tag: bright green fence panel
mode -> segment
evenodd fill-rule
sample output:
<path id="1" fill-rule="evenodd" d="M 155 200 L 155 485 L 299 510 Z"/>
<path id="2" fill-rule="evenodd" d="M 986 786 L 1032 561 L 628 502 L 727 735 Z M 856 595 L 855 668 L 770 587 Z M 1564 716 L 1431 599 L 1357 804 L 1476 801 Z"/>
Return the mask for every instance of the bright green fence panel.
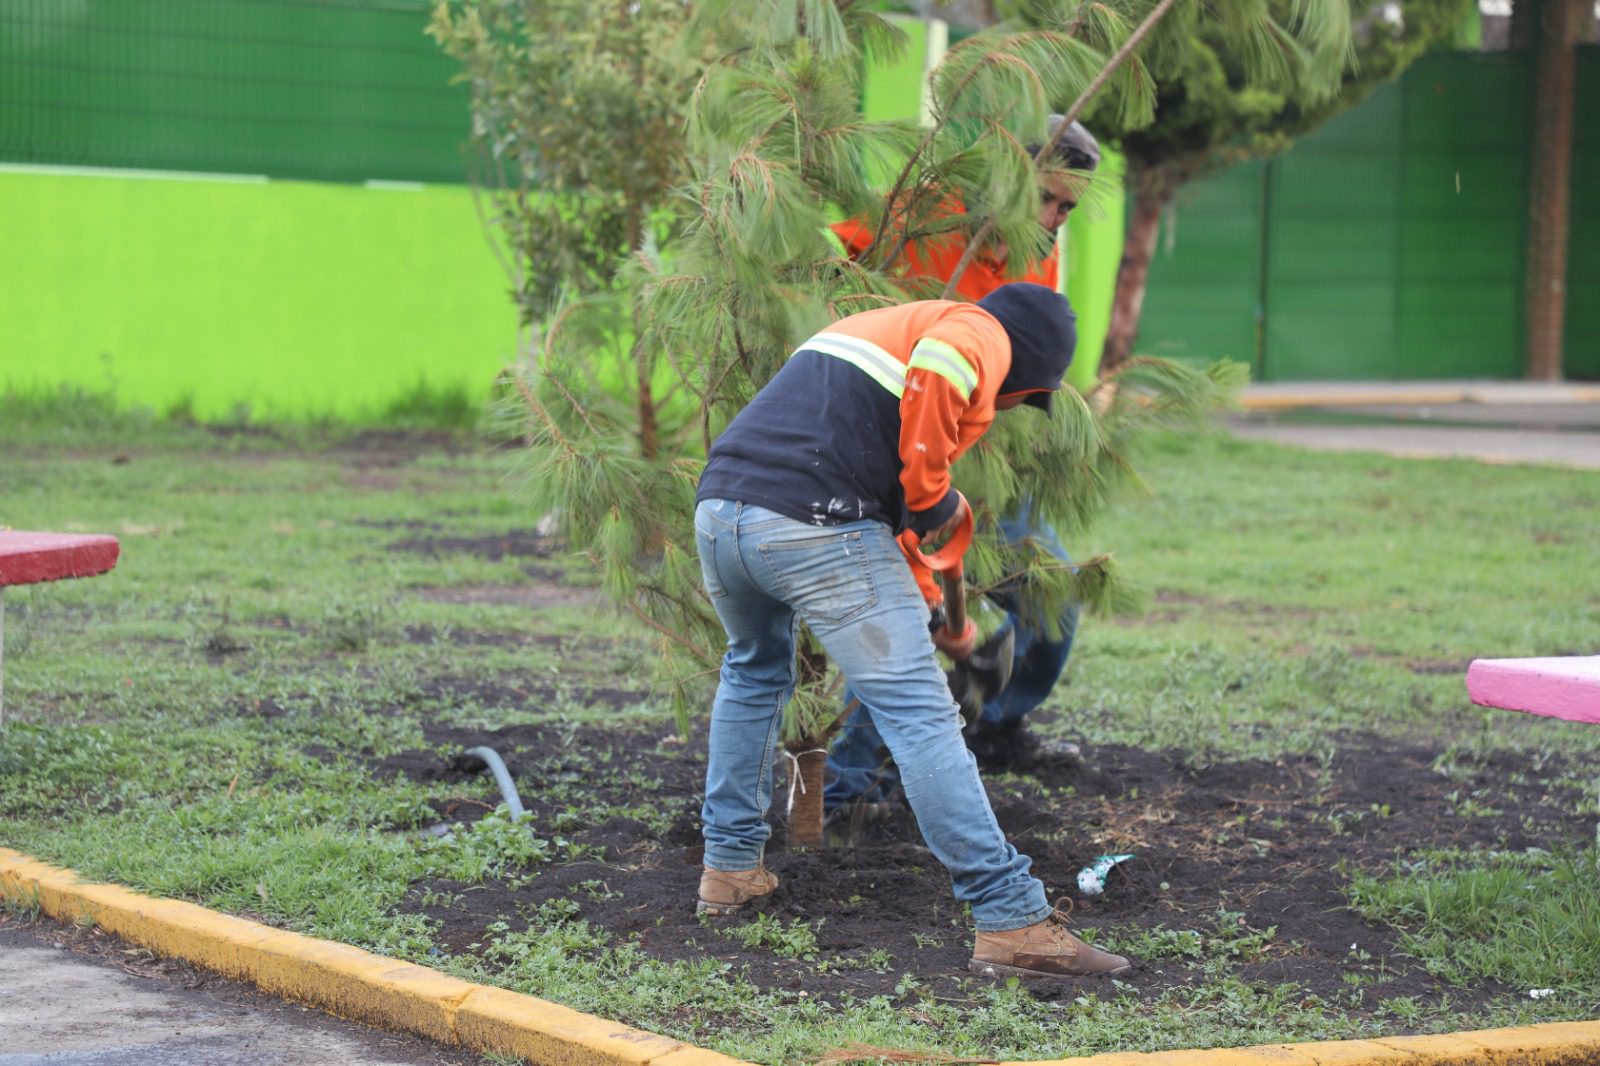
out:
<path id="1" fill-rule="evenodd" d="M 462 181 L 462 144 L 470 132 L 466 89 L 448 84 L 459 67 L 426 38 L 427 0 L 0 0 L 0 160 L 86 166 L 260 174 L 329 180 L 395 179 Z"/>
<path id="2" fill-rule="evenodd" d="M 1264 379 L 1336 379 L 1396 377 L 1396 290 L 1401 202 L 1401 115 L 1399 91 L 1387 85 L 1358 107 L 1343 113 L 1273 163 L 1270 184 L 1266 274 Z"/>
<path id="3" fill-rule="evenodd" d="M 1435 53 L 1418 60 L 1401 83 L 1404 99 L 1405 150 L 1402 161 L 1399 269 L 1396 274 L 1398 347 L 1392 378 L 1519 377 L 1524 363 L 1523 285 L 1527 224 L 1531 66 L 1522 52 Z"/>
<path id="4" fill-rule="evenodd" d="M 1259 380 L 1517 377 L 1523 373 L 1524 281 L 1532 92 L 1531 63 L 1525 53 L 1436 52 L 1424 57 L 1396 84 L 1380 87 L 1363 104 L 1337 117 L 1267 165 L 1264 187 L 1259 163 L 1202 182 L 1178 201 L 1175 231 L 1166 224 L 1150 277 L 1138 350 L 1202 362 L 1221 356 L 1253 358 Z M 1573 175 L 1566 370 L 1570 376 L 1600 377 L 1600 207 L 1587 191 L 1600 186 L 1600 48 L 1580 48 L 1578 122 Z M 1260 323 L 1259 348 L 1245 345 Z"/>
<path id="5" fill-rule="evenodd" d="M 1567 305 L 1565 332 L 1565 373 L 1572 378 L 1600 379 L 1600 196 L 1600 83 L 1600 47 L 1589 46 L 1578 49 L 1577 110 L 1571 192 Z"/>
<path id="6" fill-rule="evenodd" d="M 1251 364 L 1256 363 L 1264 192 L 1263 164 L 1251 162 L 1181 190 L 1173 209 L 1163 220 L 1152 264 L 1137 351 L 1204 365 L 1224 357 Z"/>
<path id="7" fill-rule="evenodd" d="M 0 390 L 52 388 L 65 381 L 96 389 L 114 387 L 118 401 L 163 410 L 187 403 L 200 418 L 227 418 L 245 407 L 254 417 L 377 414 L 422 382 L 434 390 L 464 390 L 474 400 L 486 399 L 497 372 L 516 355 L 516 311 L 465 186 L 385 190 L 322 183 L 276 182 L 251 183 L 0 173 Z"/>

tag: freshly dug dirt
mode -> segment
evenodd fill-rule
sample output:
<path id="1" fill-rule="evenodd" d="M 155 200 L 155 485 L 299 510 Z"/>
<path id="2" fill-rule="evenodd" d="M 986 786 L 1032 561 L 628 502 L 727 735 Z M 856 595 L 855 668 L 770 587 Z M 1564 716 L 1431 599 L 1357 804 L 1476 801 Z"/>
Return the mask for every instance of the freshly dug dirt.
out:
<path id="1" fill-rule="evenodd" d="M 1187 767 L 1173 754 L 1110 746 L 1085 751 L 1082 762 L 1022 757 L 1009 774 L 985 773 L 998 820 L 1053 895 L 1072 900 L 1077 931 L 1093 943 L 1100 929 L 1275 931 L 1265 952 L 1249 952 L 1234 972 L 1249 983 L 1298 985 L 1306 995 L 1347 1002 L 1349 973 L 1377 983 L 1365 1004 L 1396 996 L 1440 997 L 1463 1009 L 1509 991 L 1492 983 L 1448 989 L 1396 949 L 1397 934 L 1359 919 L 1342 894 L 1350 869 L 1387 870 L 1392 859 L 1416 848 L 1519 849 L 1581 843 L 1593 829 L 1574 814 L 1570 794 L 1546 785 L 1562 772 L 1551 760 L 1505 754 L 1448 776 L 1433 768 L 1441 749 L 1398 745 L 1372 737 L 1345 737 L 1331 762 L 1294 758 Z M 486 744 L 504 755 L 541 835 L 560 835 L 597 849 L 604 859 L 544 866 L 527 885 L 416 884 L 408 907 L 435 921 L 439 946 L 453 952 L 479 950 L 491 922 L 507 921 L 515 930 L 546 900 L 573 900 L 584 920 L 663 959 L 717 957 L 745 970 L 762 987 L 799 989 L 820 997 L 894 995 L 904 973 L 915 975 L 924 993 L 963 999 L 969 994 L 970 923 L 951 894 L 948 876 L 924 846 L 909 811 L 900 806 L 834 846 L 814 851 L 785 850 L 781 816 L 767 858 L 783 883 L 765 910 L 784 927 L 807 922 L 817 937 L 812 958 L 782 958 L 769 947 L 746 948 L 720 924 L 704 924 L 693 914 L 701 855 L 698 819 L 704 768 L 704 740 L 617 731 L 524 726 L 489 732 L 436 727 L 425 732 L 434 749 L 384 759 L 373 772 L 460 783 L 462 800 L 441 805 L 441 819 L 475 821 L 499 797 L 479 762 L 449 754 Z M 1178 985 L 1207 982 L 1198 961 L 1172 957 L 1139 963 L 1127 981 L 1148 997 Z M 1076 889 L 1076 872 L 1102 853 L 1135 854 L 1113 871 L 1104 895 L 1086 899 Z M 1028 985 L 1038 996 L 1073 997 L 1108 988 L 1104 981 L 1038 981 Z"/>

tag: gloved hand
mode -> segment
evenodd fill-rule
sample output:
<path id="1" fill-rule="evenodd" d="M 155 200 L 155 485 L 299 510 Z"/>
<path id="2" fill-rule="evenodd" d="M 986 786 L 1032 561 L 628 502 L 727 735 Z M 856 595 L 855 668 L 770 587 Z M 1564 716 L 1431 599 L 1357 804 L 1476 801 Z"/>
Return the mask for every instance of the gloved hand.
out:
<path id="1" fill-rule="evenodd" d="M 932 608 L 930 614 L 930 633 L 936 648 L 957 661 L 969 658 L 976 648 L 978 639 L 978 630 L 971 618 L 967 619 L 965 632 L 957 636 L 953 636 L 948 632 L 942 603 Z"/>

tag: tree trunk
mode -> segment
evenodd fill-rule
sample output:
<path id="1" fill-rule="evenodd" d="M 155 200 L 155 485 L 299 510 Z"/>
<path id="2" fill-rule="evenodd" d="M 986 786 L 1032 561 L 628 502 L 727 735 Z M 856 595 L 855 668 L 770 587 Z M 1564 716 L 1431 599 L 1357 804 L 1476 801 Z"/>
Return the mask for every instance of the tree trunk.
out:
<path id="1" fill-rule="evenodd" d="M 1586 20 L 1586 0 L 1544 0 L 1533 8 L 1531 30 L 1536 57 L 1534 139 L 1530 181 L 1530 220 L 1526 264 L 1526 322 L 1527 378 L 1555 382 L 1562 377 L 1570 190 L 1575 99 L 1576 44 Z M 1520 7 L 1531 0 L 1520 0 Z"/>
<path id="2" fill-rule="evenodd" d="M 1134 172 L 1132 181 L 1133 211 L 1118 272 L 1111 316 L 1100 362 L 1101 376 L 1113 371 L 1131 356 L 1138 330 L 1147 283 L 1149 268 L 1156 247 L 1160 216 L 1171 201 L 1173 186 L 1160 178 L 1155 170 L 1142 167 Z"/>
<path id="3" fill-rule="evenodd" d="M 652 389 L 652 370 L 643 345 L 639 342 L 640 324 L 637 311 L 634 317 L 635 338 L 632 351 L 637 374 L 638 401 L 637 405 L 639 422 L 638 431 L 641 457 L 647 460 L 656 459 L 659 447 L 659 436 L 657 412 Z"/>
<path id="4" fill-rule="evenodd" d="M 816 743 L 801 741 L 802 750 L 797 753 L 791 751 L 791 759 L 787 760 L 789 773 L 794 775 L 798 767 L 798 782 L 791 782 L 793 805 L 789 812 L 787 824 L 787 843 L 790 848 L 820 847 L 823 843 L 825 767 L 826 763 L 825 740 Z"/>
<path id="5" fill-rule="evenodd" d="M 657 412 L 653 396 L 652 369 L 646 348 L 640 341 L 643 334 L 640 308 L 635 304 L 632 316 L 634 339 L 630 350 L 636 374 L 637 392 L 638 434 L 641 458 L 652 460 L 658 455 L 659 439 Z M 638 251 L 642 237 L 642 206 L 630 203 L 626 219 L 626 237 L 631 254 Z"/>
<path id="6" fill-rule="evenodd" d="M 817 698 L 825 691 L 829 659 L 807 630 L 798 645 L 796 667 L 796 697 L 791 702 L 786 713 L 797 716 L 798 739 L 789 743 L 787 766 L 789 773 L 797 776 L 788 784 L 790 804 L 787 821 L 787 842 L 790 847 L 820 847 L 823 843 L 826 750 L 840 723 L 836 706 L 820 704 Z"/>

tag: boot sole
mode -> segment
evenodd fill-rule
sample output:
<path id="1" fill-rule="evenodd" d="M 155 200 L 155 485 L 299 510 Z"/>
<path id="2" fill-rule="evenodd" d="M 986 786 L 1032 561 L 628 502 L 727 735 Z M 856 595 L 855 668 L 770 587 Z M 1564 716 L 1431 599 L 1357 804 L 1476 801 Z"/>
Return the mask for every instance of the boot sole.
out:
<path id="1" fill-rule="evenodd" d="M 697 900 L 695 911 L 697 915 L 705 915 L 713 917 L 720 917 L 735 914 L 745 910 L 748 904 L 722 904 L 710 903 L 704 900 Z"/>
<path id="2" fill-rule="evenodd" d="M 714 903 L 698 898 L 695 910 L 697 915 L 706 915 L 712 917 L 718 917 L 729 916 L 742 913 L 748 910 L 761 910 L 770 899 L 770 894 L 764 894 L 741 903 L 734 904 Z"/>
<path id="3" fill-rule="evenodd" d="M 980 977 L 1017 977 L 1027 979 L 1091 977 L 1114 977 L 1131 971 L 1133 967 L 1131 963 L 1112 970 L 1078 973 L 1065 972 L 1055 973 L 985 962 L 973 958 L 969 963 L 969 972 Z"/>

